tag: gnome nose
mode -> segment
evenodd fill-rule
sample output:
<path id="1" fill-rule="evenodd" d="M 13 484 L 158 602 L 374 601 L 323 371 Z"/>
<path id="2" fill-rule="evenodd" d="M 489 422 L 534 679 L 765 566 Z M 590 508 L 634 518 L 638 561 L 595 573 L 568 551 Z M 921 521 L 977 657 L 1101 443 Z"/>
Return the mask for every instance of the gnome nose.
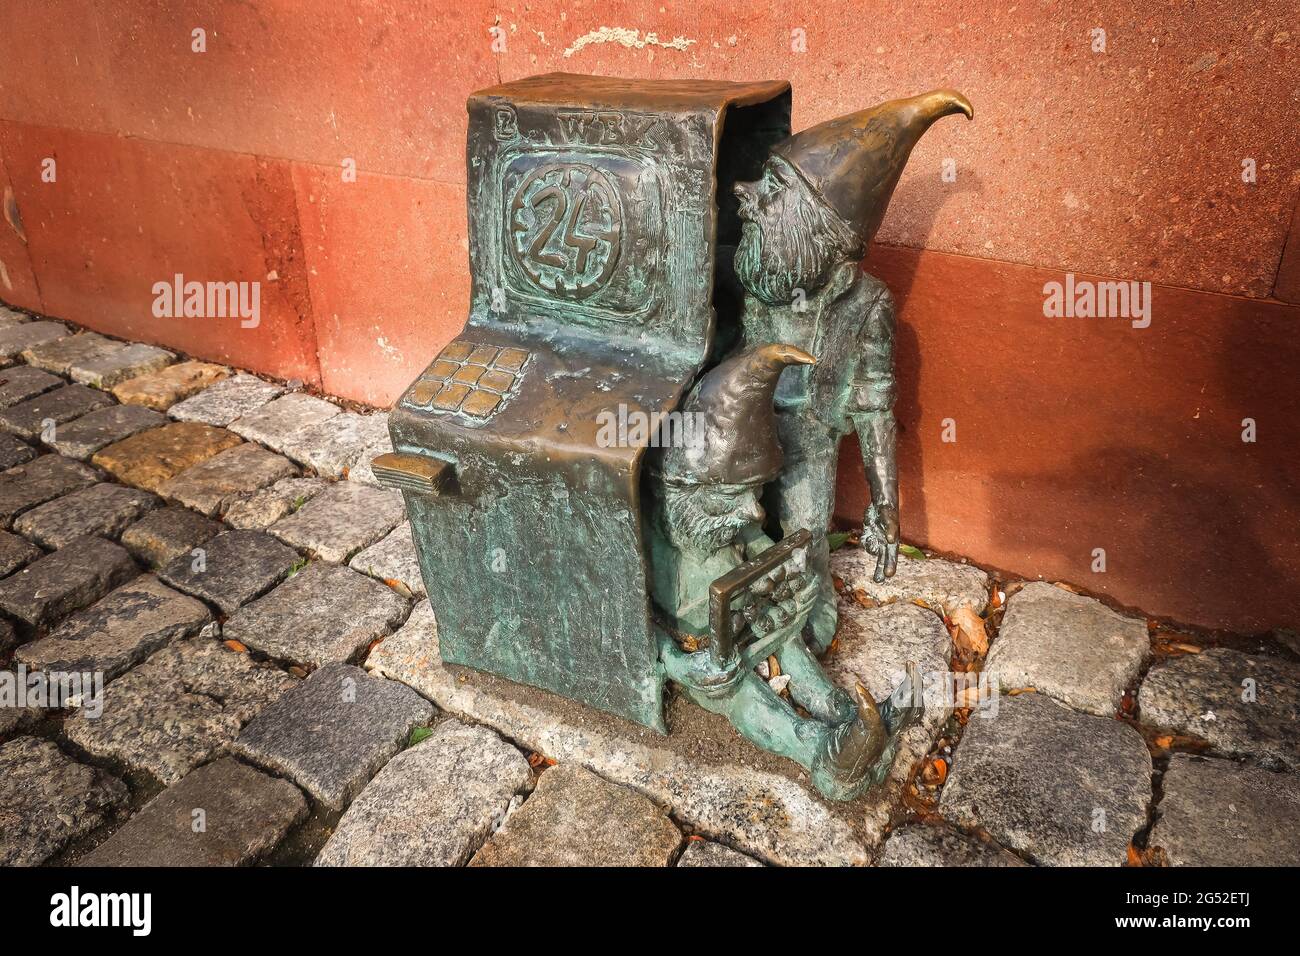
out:
<path id="1" fill-rule="evenodd" d="M 748 209 L 752 207 L 755 199 L 755 195 L 752 183 L 746 183 L 742 182 L 736 184 L 733 189 L 733 192 L 740 201 L 741 209 Z"/>

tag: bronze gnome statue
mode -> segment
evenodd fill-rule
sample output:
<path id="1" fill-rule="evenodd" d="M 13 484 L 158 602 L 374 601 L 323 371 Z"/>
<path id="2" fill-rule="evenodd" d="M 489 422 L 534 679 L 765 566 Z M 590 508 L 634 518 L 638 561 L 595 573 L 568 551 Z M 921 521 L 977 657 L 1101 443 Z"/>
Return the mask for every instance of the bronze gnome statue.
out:
<path id="1" fill-rule="evenodd" d="M 830 682 L 802 636 L 803 627 L 820 594 L 820 578 L 806 565 L 807 532 L 791 537 L 778 546 L 762 532 L 763 507 L 758 502 L 764 486 L 782 474 L 783 457 L 772 411 L 772 396 L 785 366 L 812 366 L 814 358 L 794 346 L 768 344 L 728 359 L 707 373 L 685 402 L 685 412 L 703 416 L 702 440 L 666 450 L 659 465 L 652 465 L 650 549 L 654 600 L 663 620 L 662 656 L 668 674 L 697 704 L 726 716 L 749 739 L 810 769 L 815 787 L 833 799 L 850 799 L 888 774 L 898 735 L 919 716 L 920 678 L 913 664 L 903 685 L 878 711 L 868 698 L 859 702 Z M 756 673 L 756 666 L 771 657 L 777 661 L 793 700 L 811 716 L 804 719 Z M 741 648 L 736 636 L 743 634 L 749 638 Z"/>
<path id="2" fill-rule="evenodd" d="M 850 800 L 887 776 L 902 733 L 922 712 L 920 675 L 909 661 L 893 694 L 878 704 L 862 688 L 835 687 L 817 659 L 834 637 L 837 620 L 827 541 L 840 439 L 856 431 L 872 496 L 861 536 L 880 581 L 895 571 L 900 525 L 895 452 L 892 303 L 885 285 L 859 268 L 914 144 L 935 119 L 972 108 L 958 92 L 938 91 L 856 112 L 791 136 L 789 85 L 781 82 L 644 81 L 550 73 L 482 90 L 469 100 L 468 188 L 471 301 L 467 325 L 403 394 L 389 418 L 394 451 L 374 460 L 375 478 L 403 491 L 444 661 L 501 675 L 666 732 L 664 694 L 670 681 L 693 703 L 726 717 L 749 741 L 805 766 L 816 788 L 829 799 Z"/>
<path id="3" fill-rule="evenodd" d="M 860 270 L 859 263 L 879 226 L 912 147 L 935 119 L 958 112 L 973 116 L 972 106 L 960 93 L 942 90 L 890 102 L 812 127 L 775 146 L 759 181 L 736 186 L 744 227 L 734 269 L 745 291 L 742 347 L 773 341 L 792 343 L 818 356 L 818 365 L 785 376 L 777 393 L 778 422 L 787 461 L 767 500 L 785 532 L 806 527 L 814 534 L 810 558 L 821 582 L 821 592 L 809 622 L 810 639 L 819 651 L 827 649 L 836 632 L 836 602 L 828 571 L 829 549 L 824 535 L 832 516 L 839 441 L 850 431 L 857 432 L 872 501 L 863 521 L 862 547 L 877 557 L 875 581 L 895 574 L 900 528 L 897 481 L 893 359 L 894 303 L 884 283 Z"/>

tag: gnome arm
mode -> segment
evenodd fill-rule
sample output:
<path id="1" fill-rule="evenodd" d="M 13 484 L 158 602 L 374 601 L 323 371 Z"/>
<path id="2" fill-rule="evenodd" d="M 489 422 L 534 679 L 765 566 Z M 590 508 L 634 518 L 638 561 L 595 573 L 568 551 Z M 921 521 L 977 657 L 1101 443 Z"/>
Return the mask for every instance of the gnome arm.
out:
<path id="1" fill-rule="evenodd" d="M 866 476 L 871 493 L 871 504 L 865 515 L 862 540 L 863 547 L 878 558 L 874 579 L 879 582 L 895 573 L 899 536 L 898 488 L 896 458 L 896 424 L 893 408 L 895 396 L 893 357 L 894 327 L 894 304 L 887 288 L 880 283 L 879 294 L 868 309 L 859 342 L 858 363 L 851 384 L 849 417 L 858 436 Z"/>

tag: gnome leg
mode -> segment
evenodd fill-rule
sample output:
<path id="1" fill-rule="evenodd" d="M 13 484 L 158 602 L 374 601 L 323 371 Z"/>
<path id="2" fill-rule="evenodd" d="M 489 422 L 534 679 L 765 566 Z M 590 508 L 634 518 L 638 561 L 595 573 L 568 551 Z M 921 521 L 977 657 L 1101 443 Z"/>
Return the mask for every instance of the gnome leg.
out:
<path id="1" fill-rule="evenodd" d="M 801 717 L 756 674 L 748 667 L 713 674 L 709 672 L 707 651 L 688 653 L 681 651 L 670 637 L 660 631 L 660 655 L 667 674 L 691 700 L 708 711 L 723 715 L 745 737 L 762 749 L 790 759 L 811 770 L 815 762 L 826 749 L 826 741 L 830 728 L 821 721 Z M 722 678 L 720 682 L 713 683 L 714 678 Z"/>
<path id="2" fill-rule="evenodd" d="M 796 633 L 775 652 L 783 674 L 788 674 L 791 679 L 789 688 L 792 698 L 816 718 L 829 724 L 840 724 L 855 717 L 857 708 L 849 694 L 831 681 L 801 635 Z"/>
<path id="3" fill-rule="evenodd" d="M 768 487 L 764 501 L 780 524 L 783 535 L 806 527 L 813 537 L 807 549 L 807 567 L 816 575 L 819 583 L 819 595 L 805 625 L 805 635 L 816 653 L 824 653 L 834 638 L 838 624 L 837 599 L 830 573 L 827 534 L 833 510 L 839 439 L 819 423 L 796 412 L 783 412 L 777 414 L 779 435 L 785 459 L 783 471 Z"/>

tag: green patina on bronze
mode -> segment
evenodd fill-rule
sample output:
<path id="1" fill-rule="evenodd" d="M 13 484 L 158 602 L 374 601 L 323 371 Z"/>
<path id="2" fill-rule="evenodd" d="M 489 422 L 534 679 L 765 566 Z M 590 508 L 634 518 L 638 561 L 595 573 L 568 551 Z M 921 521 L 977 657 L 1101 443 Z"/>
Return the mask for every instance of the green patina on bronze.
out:
<path id="1" fill-rule="evenodd" d="M 444 659 L 531 684 L 664 731 L 663 682 L 671 678 L 699 705 L 724 714 L 753 742 L 808 766 L 820 791 L 836 799 L 849 799 L 887 772 L 897 734 L 919 713 L 916 673 L 881 707 L 832 686 L 809 648 L 826 645 L 835 625 L 825 537 L 839 437 L 858 430 L 875 499 L 863 542 L 880 554 L 880 574 L 892 573 L 898 538 L 892 414 L 892 310 L 882 286 L 856 267 L 916 137 L 940 114 L 970 107 L 956 94 L 938 93 L 889 104 L 790 137 L 787 83 L 644 82 L 555 74 L 488 88 L 469 100 L 468 193 L 472 302 L 466 328 L 404 393 L 390 416 L 395 452 L 375 461 L 375 476 L 405 495 Z M 669 448 L 646 448 L 659 416 L 686 413 L 686 425 Z M 770 657 L 789 678 L 788 697 L 778 695 L 754 669 Z M 652 422 L 648 433 L 623 430 L 628 422 Z"/>

